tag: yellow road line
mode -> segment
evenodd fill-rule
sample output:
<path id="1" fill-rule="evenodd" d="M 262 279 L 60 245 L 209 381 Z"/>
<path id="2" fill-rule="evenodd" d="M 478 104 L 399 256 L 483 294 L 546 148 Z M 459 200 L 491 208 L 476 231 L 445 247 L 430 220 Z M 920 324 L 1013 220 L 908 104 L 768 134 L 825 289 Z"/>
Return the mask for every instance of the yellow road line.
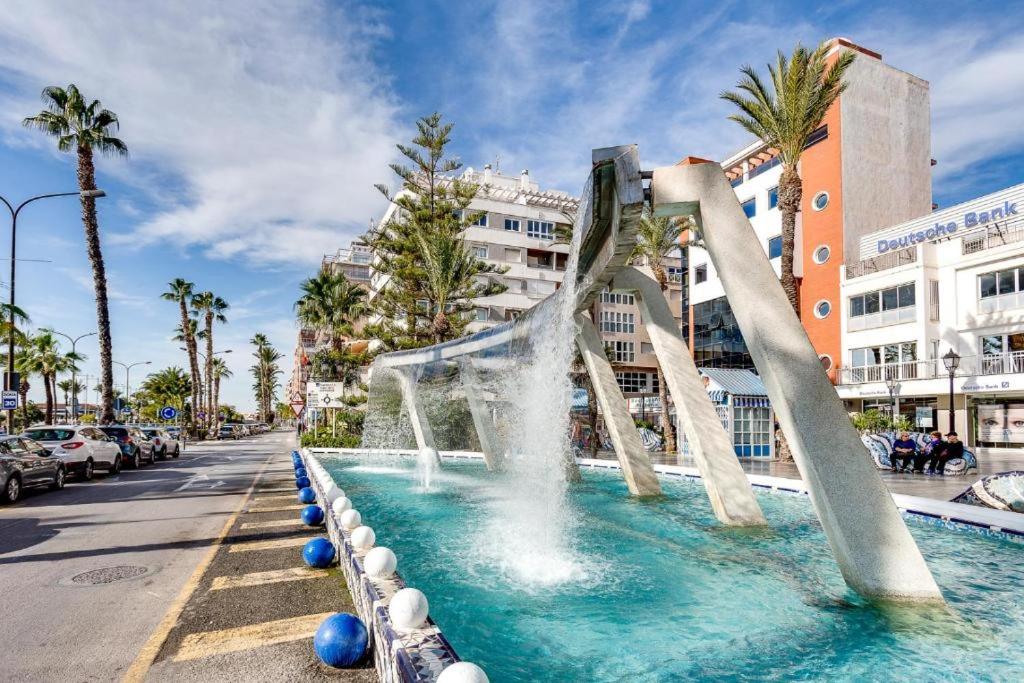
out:
<path id="1" fill-rule="evenodd" d="M 280 527 L 303 525 L 302 519 L 295 519 L 293 520 L 279 520 L 260 522 L 244 523 L 241 525 L 241 529 L 258 529 Z"/>
<path id="2" fill-rule="evenodd" d="M 253 625 L 208 632 L 190 634 L 184 637 L 174 661 L 185 661 L 215 655 L 245 650 L 312 637 L 321 622 L 333 613 L 329 612 L 284 619 Z"/>
<path id="3" fill-rule="evenodd" d="M 222 543 L 255 489 L 257 483 L 275 456 L 271 455 L 266 460 L 234 512 L 226 521 L 219 535 L 184 585 L 159 624 L 141 649 L 122 679 L 124 683 L 135 683 L 143 680 L 149 671 L 169 633 L 176 624 L 184 608 L 199 584 L 202 577 L 209 567 Z"/>
<path id="4" fill-rule="evenodd" d="M 291 538 L 277 539 L 265 541 L 255 541 L 233 544 L 229 548 L 229 552 L 233 553 L 235 552 L 252 551 L 270 549 L 276 549 L 301 546 L 308 542 L 309 538 L 300 536 Z"/>
<path id="5" fill-rule="evenodd" d="M 210 590 L 217 590 L 233 588 L 258 586 L 267 584 L 321 578 L 329 576 L 329 572 L 325 570 L 317 570 L 304 567 L 294 567 L 286 569 L 265 571 L 238 575 L 217 576 L 213 580 Z"/>
<path id="6" fill-rule="evenodd" d="M 255 507 L 245 510 L 245 513 L 279 512 L 285 511 L 300 510 L 306 506 L 298 504 L 294 504 L 292 505 L 286 505 L 262 507 Z"/>

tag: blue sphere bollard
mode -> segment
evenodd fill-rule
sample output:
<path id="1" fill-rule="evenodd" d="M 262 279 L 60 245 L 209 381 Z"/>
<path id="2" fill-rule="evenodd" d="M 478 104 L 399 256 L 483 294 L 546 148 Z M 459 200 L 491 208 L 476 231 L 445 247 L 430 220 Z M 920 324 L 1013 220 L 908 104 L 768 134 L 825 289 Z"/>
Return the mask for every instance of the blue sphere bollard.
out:
<path id="1" fill-rule="evenodd" d="M 301 518 L 303 523 L 309 526 L 318 526 L 324 521 L 324 512 L 319 506 L 313 505 L 308 505 L 301 510 Z"/>
<path id="2" fill-rule="evenodd" d="M 293 458 L 300 457 L 300 453 L 296 450 L 293 450 L 291 453 Z"/>
<path id="3" fill-rule="evenodd" d="M 293 459 L 293 466 L 296 470 L 297 469 L 303 466 L 302 460 L 300 459 Z"/>
<path id="4" fill-rule="evenodd" d="M 298 495 L 298 502 L 306 504 L 314 503 L 316 497 L 314 492 L 311 487 L 306 487 L 299 490 Z"/>
<path id="5" fill-rule="evenodd" d="M 296 469 L 295 474 L 297 478 L 301 477 L 305 477 L 308 476 L 308 471 L 304 468 L 301 467 Z"/>
<path id="6" fill-rule="evenodd" d="M 336 668 L 352 666 L 362 660 L 366 653 L 368 642 L 368 633 L 362 621 L 352 614 L 338 613 L 328 617 L 321 624 L 314 635 L 314 649 L 317 656 L 324 664 Z"/>
<path id="7" fill-rule="evenodd" d="M 314 568 L 325 568 L 331 565 L 334 559 L 336 552 L 332 543 L 327 539 L 323 537 L 318 537 L 312 539 L 305 544 L 303 551 L 303 558 L 307 565 Z"/>
<path id="8" fill-rule="evenodd" d="M 300 489 L 308 487 L 312 484 L 311 483 L 308 477 L 303 476 L 296 479 L 296 485 L 297 489 Z"/>

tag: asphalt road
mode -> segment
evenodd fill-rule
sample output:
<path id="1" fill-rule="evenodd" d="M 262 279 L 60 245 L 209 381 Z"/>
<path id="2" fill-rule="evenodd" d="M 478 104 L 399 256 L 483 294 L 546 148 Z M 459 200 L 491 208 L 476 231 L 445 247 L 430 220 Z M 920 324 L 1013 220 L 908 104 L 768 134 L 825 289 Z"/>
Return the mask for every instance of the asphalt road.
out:
<path id="1" fill-rule="evenodd" d="M 28 681 L 109 681 L 121 678 L 232 516 L 271 457 L 295 447 L 292 433 L 275 433 L 233 442 L 190 445 L 180 458 L 84 483 L 71 481 L 62 492 L 30 492 L 19 504 L 0 507 L 0 679 Z M 110 579 L 134 574 L 133 578 Z"/>

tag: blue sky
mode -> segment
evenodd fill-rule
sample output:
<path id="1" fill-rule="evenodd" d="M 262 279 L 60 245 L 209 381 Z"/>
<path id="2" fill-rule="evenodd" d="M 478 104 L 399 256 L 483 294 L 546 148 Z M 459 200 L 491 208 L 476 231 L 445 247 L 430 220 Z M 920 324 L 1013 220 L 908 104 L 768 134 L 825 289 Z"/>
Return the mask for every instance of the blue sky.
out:
<path id="1" fill-rule="evenodd" d="M 1024 3 L 836 2 L 812 10 L 807 3 L 583 2 L 390 2 L 386 3 L 270 2 L 81 3 L 29 1 L 7 3 L 0 17 L 0 193 L 11 199 L 76 188 L 72 158 L 57 153 L 51 141 L 20 126 L 20 119 L 38 110 L 41 87 L 72 82 L 119 114 L 130 159 L 100 161 L 101 221 L 108 269 L 116 360 L 185 365 L 172 337 L 176 309 L 158 298 L 168 280 L 181 275 L 230 301 L 229 324 L 217 329 L 218 347 L 234 349 L 229 362 L 236 375 L 222 390 L 226 401 L 250 409 L 248 337 L 261 330 L 290 358 L 295 334 L 291 308 L 301 279 L 314 271 L 323 254 L 345 245 L 385 208 L 372 183 L 393 181 L 386 166 L 418 116 L 437 110 L 456 123 L 454 152 L 473 167 L 492 161 L 513 174 L 526 167 L 542 185 L 577 192 L 586 173 L 590 148 L 636 142 L 646 166 L 667 164 L 689 154 L 719 159 L 748 141 L 717 94 L 734 85 L 740 64 L 762 66 L 779 49 L 841 35 L 883 54 L 885 61 L 931 82 L 935 202 L 945 206 L 1022 181 L 1024 88 Z M 18 258 L 18 282 L 18 300 L 38 326 L 51 326 L 74 335 L 94 329 L 95 312 L 77 205 L 73 198 L 32 205 L 20 220 Z M 96 344 L 86 341 L 84 372 L 96 376 Z M 2 232 L 0 256 L 9 257 L 7 231 Z"/>

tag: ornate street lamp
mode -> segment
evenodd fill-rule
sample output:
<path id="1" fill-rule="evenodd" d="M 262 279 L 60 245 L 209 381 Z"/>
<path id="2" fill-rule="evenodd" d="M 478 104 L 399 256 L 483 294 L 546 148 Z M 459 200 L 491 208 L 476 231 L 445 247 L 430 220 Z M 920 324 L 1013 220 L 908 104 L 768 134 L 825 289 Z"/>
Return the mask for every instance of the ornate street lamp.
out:
<path id="1" fill-rule="evenodd" d="M 948 373 L 949 377 L 949 432 L 955 431 L 954 383 L 954 377 L 960 363 L 961 356 L 951 349 L 942 357 L 944 366 Z"/>
<path id="2" fill-rule="evenodd" d="M 894 428 L 895 430 L 896 406 L 895 397 L 900 387 L 900 384 L 896 375 L 898 373 L 892 373 L 886 377 L 885 384 L 889 392 L 890 404 L 890 415 L 894 423 Z"/>

